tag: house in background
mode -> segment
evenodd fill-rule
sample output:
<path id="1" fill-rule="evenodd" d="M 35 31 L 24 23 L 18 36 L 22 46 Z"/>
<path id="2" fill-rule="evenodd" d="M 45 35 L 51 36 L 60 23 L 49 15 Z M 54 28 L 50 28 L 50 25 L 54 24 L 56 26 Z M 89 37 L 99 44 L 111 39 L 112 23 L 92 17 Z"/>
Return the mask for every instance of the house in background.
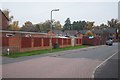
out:
<path id="1" fill-rule="evenodd" d="M 97 36 L 100 36 L 105 38 L 108 39 L 112 38 L 115 42 L 116 40 L 116 34 L 117 36 L 116 30 L 118 29 L 109 27 L 108 28 L 102 29 L 95 28 L 95 29 L 91 31 Z"/>
<path id="2" fill-rule="evenodd" d="M 53 33 L 57 36 L 63 36 L 63 31 L 61 30 L 53 30 Z"/>
<path id="3" fill-rule="evenodd" d="M 88 30 L 80 30 L 79 33 L 81 37 L 84 36 L 86 35 L 84 34 L 86 34 Z"/>
<path id="4" fill-rule="evenodd" d="M 48 37 L 52 36 L 56 36 L 56 34 L 52 31 L 48 31 L 47 34 Z"/>
<path id="5" fill-rule="evenodd" d="M 98 28 L 94 28 L 92 31 L 95 35 L 96 36 L 101 36 L 101 37 L 105 36 L 105 33 L 103 29 Z"/>
<path id="6" fill-rule="evenodd" d="M 118 29 L 114 28 L 110 28 L 110 27 L 105 30 L 105 31 L 108 35 L 107 39 L 108 37 L 108 39 L 111 38 L 115 41 L 117 40 L 117 31 L 116 30 Z"/>
<path id="7" fill-rule="evenodd" d="M 64 36 L 69 37 L 79 37 L 78 31 L 76 30 L 65 30 L 63 33 Z"/>
<path id="8" fill-rule="evenodd" d="M 77 30 L 64 30 L 66 31 L 58 30 L 53 30 L 52 32 L 52 36 L 56 36 L 57 38 L 57 36 L 70 37 L 80 37 L 80 36 Z M 51 31 L 49 31 L 48 34 L 49 37 L 51 35 Z"/>

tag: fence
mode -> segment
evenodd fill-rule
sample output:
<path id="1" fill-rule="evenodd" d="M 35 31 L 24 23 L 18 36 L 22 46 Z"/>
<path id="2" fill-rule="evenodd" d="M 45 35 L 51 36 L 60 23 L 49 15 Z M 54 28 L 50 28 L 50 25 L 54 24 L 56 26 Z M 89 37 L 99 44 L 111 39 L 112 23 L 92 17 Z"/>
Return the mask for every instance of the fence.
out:
<path id="1" fill-rule="evenodd" d="M 80 38 L 76 38 L 76 45 L 82 45 L 82 39 Z"/>
<path id="2" fill-rule="evenodd" d="M 83 36 L 83 44 L 86 45 L 91 45 L 96 46 L 97 45 L 101 45 L 105 44 L 106 38 L 100 37 L 95 37 L 90 39 L 88 36 Z"/>
<path id="3" fill-rule="evenodd" d="M 36 37 L 3 37 L 2 40 L 3 41 L 2 44 L 3 50 L 3 54 L 5 52 L 6 54 L 6 49 L 9 48 L 10 48 L 11 52 L 22 52 L 35 50 L 48 49 L 50 48 L 50 38 Z M 52 38 L 52 45 L 53 47 L 55 43 L 59 44 L 61 48 L 62 47 L 71 46 L 72 42 L 71 38 Z M 75 43 L 76 41 L 75 45 L 82 45 L 82 40 L 83 39 L 79 38 L 74 39 L 76 40 Z"/>
<path id="4" fill-rule="evenodd" d="M 2 37 L 2 53 L 6 53 L 7 48 L 9 48 L 11 52 L 22 52 L 36 50 L 49 49 L 50 47 L 50 38 L 36 37 Z M 76 38 L 72 40 L 72 38 L 52 38 L 52 45 L 53 47 L 55 43 L 59 44 L 61 46 L 59 47 L 73 46 L 74 43 L 74 46 L 81 45 L 93 45 L 93 46 L 105 44 L 106 39 L 101 37 L 95 37 L 91 39 L 88 38 L 90 37 L 84 36 L 82 37 L 84 38 Z"/>

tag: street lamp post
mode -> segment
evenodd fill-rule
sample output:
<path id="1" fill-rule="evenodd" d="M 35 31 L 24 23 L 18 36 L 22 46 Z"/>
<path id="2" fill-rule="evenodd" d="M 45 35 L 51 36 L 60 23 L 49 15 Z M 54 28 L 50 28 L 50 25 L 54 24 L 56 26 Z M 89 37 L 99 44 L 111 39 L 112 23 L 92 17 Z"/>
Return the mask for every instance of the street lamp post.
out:
<path id="1" fill-rule="evenodd" d="M 116 32 L 116 38 L 119 43 L 119 29 L 117 29 Z"/>
<path id="2" fill-rule="evenodd" d="M 51 16 L 50 14 L 51 20 L 51 36 L 50 41 L 51 53 L 52 51 L 52 12 L 55 11 L 59 11 L 59 9 L 54 9 L 52 10 L 51 11 Z"/>

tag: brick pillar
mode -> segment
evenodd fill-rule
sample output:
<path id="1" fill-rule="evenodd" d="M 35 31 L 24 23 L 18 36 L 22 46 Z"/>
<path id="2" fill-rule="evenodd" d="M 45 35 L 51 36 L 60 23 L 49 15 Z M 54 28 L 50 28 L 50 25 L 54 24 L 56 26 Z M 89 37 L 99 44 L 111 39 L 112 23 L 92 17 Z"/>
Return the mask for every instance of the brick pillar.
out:
<path id="1" fill-rule="evenodd" d="M 19 47 L 18 45 L 19 49 L 19 53 L 21 50 L 21 38 L 23 37 L 19 36 Z"/>
<path id="2" fill-rule="evenodd" d="M 34 38 L 31 38 L 31 48 L 34 48 Z"/>
<path id="3" fill-rule="evenodd" d="M 81 46 L 83 43 L 83 36 L 81 39 Z"/>
<path id="4" fill-rule="evenodd" d="M 58 38 L 56 38 L 56 42 L 58 43 Z M 59 43 L 59 45 L 60 45 L 60 44 Z"/>
<path id="5" fill-rule="evenodd" d="M 43 44 L 43 38 L 41 38 L 41 46 L 44 47 Z"/>
<path id="6" fill-rule="evenodd" d="M 63 37 L 62 39 L 62 47 L 63 45 Z"/>

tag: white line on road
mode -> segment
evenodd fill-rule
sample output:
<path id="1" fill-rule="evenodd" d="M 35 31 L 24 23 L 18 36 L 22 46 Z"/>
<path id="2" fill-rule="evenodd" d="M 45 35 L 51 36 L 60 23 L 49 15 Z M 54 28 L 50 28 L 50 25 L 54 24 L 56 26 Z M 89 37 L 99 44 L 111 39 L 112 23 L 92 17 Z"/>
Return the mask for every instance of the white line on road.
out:
<path id="1" fill-rule="evenodd" d="M 95 68 L 92 74 L 92 78 L 94 78 L 95 70 L 96 72 L 97 68 L 99 68 L 101 66 L 111 58 L 116 54 L 119 52 L 115 52 L 114 54 L 109 57 L 104 61 Z"/>

